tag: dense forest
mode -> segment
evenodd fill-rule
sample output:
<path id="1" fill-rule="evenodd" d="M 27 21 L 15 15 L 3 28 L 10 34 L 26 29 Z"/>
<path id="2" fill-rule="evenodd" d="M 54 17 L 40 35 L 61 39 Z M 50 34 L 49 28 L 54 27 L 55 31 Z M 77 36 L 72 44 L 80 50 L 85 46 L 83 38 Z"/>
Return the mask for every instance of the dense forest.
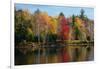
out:
<path id="1" fill-rule="evenodd" d="M 54 42 L 58 40 L 62 40 L 62 41 L 66 40 L 73 41 L 71 40 L 87 41 L 93 41 L 94 39 L 94 22 L 91 18 L 90 20 L 84 13 L 86 12 L 82 9 L 80 11 L 80 15 L 73 15 L 75 14 L 71 15 L 73 16 L 67 17 L 62 13 L 64 12 L 59 13 L 59 15 L 55 16 L 51 16 L 46 12 L 44 12 L 38 9 L 33 13 L 29 12 L 31 11 L 25 10 L 16 10 L 16 7 L 14 12 L 15 14 L 14 20 L 15 18 L 15 43 L 16 45 L 22 42 L 45 42 L 43 43 L 48 42 Z"/>

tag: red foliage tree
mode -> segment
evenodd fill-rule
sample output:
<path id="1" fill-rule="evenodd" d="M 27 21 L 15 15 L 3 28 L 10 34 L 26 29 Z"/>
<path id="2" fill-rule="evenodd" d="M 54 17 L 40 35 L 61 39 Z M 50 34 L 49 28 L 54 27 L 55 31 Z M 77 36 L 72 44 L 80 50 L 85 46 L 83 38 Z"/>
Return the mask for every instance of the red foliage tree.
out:
<path id="1" fill-rule="evenodd" d="M 65 40 L 67 40 L 69 36 L 69 27 L 67 19 L 63 16 L 61 19 L 60 23 L 61 27 L 61 31 L 60 31 L 62 39 Z"/>

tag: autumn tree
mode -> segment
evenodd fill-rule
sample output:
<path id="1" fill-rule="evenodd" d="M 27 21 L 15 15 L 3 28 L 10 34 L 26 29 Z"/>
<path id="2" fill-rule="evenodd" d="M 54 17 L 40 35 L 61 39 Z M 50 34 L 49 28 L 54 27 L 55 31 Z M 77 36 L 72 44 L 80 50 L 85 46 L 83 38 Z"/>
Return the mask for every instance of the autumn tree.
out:
<path id="1" fill-rule="evenodd" d="M 30 22 L 31 22 L 31 16 L 29 12 L 24 10 L 25 11 L 21 10 L 16 10 L 15 13 L 15 39 L 16 41 L 14 42 L 18 43 L 21 42 L 25 40 L 28 41 L 32 41 L 33 34 L 32 30 L 32 26 Z"/>
<path id="2" fill-rule="evenodd" d="M 59 16 L 59 24 L 60 22 L 59 26 L 60 36 L 61 36 L 63 40 L 67 40 L 69 37 L 69 24 L 63 13 L 61 12 Z"/>

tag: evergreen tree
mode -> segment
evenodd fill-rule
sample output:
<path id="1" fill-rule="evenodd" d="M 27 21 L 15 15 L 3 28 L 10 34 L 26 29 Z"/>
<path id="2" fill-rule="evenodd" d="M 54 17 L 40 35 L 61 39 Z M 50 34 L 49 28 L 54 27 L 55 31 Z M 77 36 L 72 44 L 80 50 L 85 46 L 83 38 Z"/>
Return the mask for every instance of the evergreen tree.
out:
<path id="1" fill-rule="evenodd" d="M 83 21 L 84 17 L 84 11 L 85 10 L 81 9 L 80 13 L 80 17 Z"/>

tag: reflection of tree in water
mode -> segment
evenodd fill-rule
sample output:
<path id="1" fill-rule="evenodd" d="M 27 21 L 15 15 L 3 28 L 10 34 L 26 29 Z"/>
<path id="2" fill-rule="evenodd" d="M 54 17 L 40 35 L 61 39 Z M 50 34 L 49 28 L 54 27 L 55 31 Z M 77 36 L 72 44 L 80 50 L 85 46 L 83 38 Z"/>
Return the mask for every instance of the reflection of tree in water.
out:
<path id="1" fill-rule="evenodd" d="M 94 49 L 90 47 L 87 48 L 87 54 L 86 55 L 87 55 L 86 60 L 89 61 L 89 60 L 94 60 L 94 53 L 93 52 L 91 52 Z M 92 53 L 92 54 L 91 54 Z M 93 55 L 92 54 L 93 54 Z"/>
<path id="2" fill-rule="evenodd" d="M 20 50 L 15 49 L 15 55 L 16 53 L 15 58 L 15 62 L 16 60 L 15 65 L 20 65 L 27 64 L 26 57 L 25 59 L 26 55 L 25 55 L 19 51 Z"/>
<path id="3" fill-rule="evenodd" d="M 78 48 L 75 48 L 74 52 L 75 56 L 74 54 L 74 60 L 72 61 L 78 61 L 78 57 L 79 59 L 80 52 Z"/>

